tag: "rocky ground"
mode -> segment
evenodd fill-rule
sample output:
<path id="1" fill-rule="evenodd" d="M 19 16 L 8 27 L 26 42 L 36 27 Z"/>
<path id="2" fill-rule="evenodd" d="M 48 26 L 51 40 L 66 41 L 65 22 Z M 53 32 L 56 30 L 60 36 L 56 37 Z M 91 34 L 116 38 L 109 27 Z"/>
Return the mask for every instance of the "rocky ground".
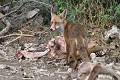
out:
<path id="1" fill-rule="evenodd" d="M 35 43 L 34 38 L 27 40 L 29 38 L 21 38 L 17 43 L 17 41 L 10 45 L 6 47 L 2 44 L 0 46 L 0 80 L 77 80 L 77 76 L 78 70 L 72 70 L 71 66 L 64 65 L 64 63 L 65 59 L 51 59 L 46 55 L 39 58 L 33 59 L 18 60 L 15 56 L 16 51 L 17 51 L 20 46 L 20 43 L 26 43 L 28 41 L 29 44 L 30 40 L 34 42 L 32 43 Z M 105 45 L 110 47 L 108 48 L 104 59 L 106 63 L 107 64 L 114 63 L 112 62 L 119 64 L 117 70 L 120 71 L 120 53 L 120 43 L 119 39 L 117 39 L 113 40 L 110 44 Z M 48 37 L 48 39 L 45 39 L 46 41 L 41 42 L 40 44 L 45 42 L 50 39 L 51 36 Z M 97 33 L 95 32 L 90 34 L 92 34 L 92 36 L 91 37 L 95 35 Z M 115 79 L 111 78 L 113 79 L 104 79 L 107 80 L 117 80 L 119 79 Z M 94 40 L 97 38 L 93 37 Z M 98 44 L 100 44 L 99 41 L 98 42 L 97 40 Z M 44 39 L 40 40 L 40 41 L 44 40 Z M 46 38 L 47 37 L 44 37 L 42 38 Z M 47 34 L 49 35 L 48 32 Z M 11 37 L 10 39 L 12 39 Z M 37 41 L 36 43 L 38 43 Z M 80 62 L 79 63 L 80 65 Z M 109 76 L 110 78 L 110 75 Z"/>
<path id="2" fill-rule="evenodd" d="M 44 80 L 42 79 L 47 80 L 62 80 L 66 79 L 69 75 L 69 71 L 73 70 L 68 66 L 64 66 L 64 64 L 60 64 L 59 61 L 54 60 L 50 61 L 51 60 L 46 60 L 46 57 L 45 56 L 39 59 L 28 59 L 20 61 L 13 56 L 15 56 L 15 52 L 17 52 L 13 49 L 15 48 L 9 47 L 3 50 L 3 48 L 1 45 L 2 50 L 0 50 L 0 55 L 1 53 L 0 58 L 0 80 L 29 80 L 27 79 L 34 80 Z M 76 70 L 74 73 L 74 77 L 76 78 Z"/>

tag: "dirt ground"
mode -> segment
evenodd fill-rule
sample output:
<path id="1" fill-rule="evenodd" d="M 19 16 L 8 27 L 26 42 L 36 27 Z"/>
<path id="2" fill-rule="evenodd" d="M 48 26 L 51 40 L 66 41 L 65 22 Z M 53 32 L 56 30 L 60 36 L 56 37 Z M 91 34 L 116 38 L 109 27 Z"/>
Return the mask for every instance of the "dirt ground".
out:
<path id="1" fill-rule="evenodd" d="M 61 64 L 59 63 L 60 61 L 59 59 L 57 60 L 52 59 L 52 60 L 47 57 L 46 55 L 38 59 L 26 59 L 21 61 L 16 58 L 15 55 L 15 54 L 20 46 L 21 46 L 21 44 L 29 43 L 40 44 L 47 43 L 47 41 L 51 39 L 51 36 L 48 35 L 48 32 L 47 34 L 45 33 L 44 35 L 44 33 L 40 36 L 42 37 L 41 39 L 37 38 L 32 38 L 26 37 L 28 38 L 24 37 L 22 38 L 17 41 L 13 42 L 13 44 L 8 45 L 10 46 L 4 47 L 1 43 L 0 48 L 0 80 L 63 80 L 70 76 L 70 74 L 68 74 L 64 73 L 68 71 L 72 69 L 68 66 L 64 66 L 64 65 L 62 62 Z M 40 31 L 41 28 L 37 29 L 39 28 L 32 28 L 32 29 L 28 27 L 26 27 L 28 31 L 29 30 L 35 32 Z M 10 37 L 6 39 L 6 41 L 14 39 L 16 37 Z M 77 73 L 75 70 L 74 73 L 73 77 L 75 77 L 76 79 Z M 59 71 L 63 71 L 64 72 L 62 73 L 59 73 Z M 55 36 L 54 34 L 52 37 Z M 66 61 L 64 60 L 63 60 L 64 62 Z"/>
<path id="2" fill-rule="evenodd" d="M 0 80 L 77 80 L 77 70 L 73 70 L 71 74 L 66 73 L 72 70 L 71 66 L 64 65 L 65 59 L 60 60 L 58 59 L 49 59 L 46 55 L 38 59 L 26 59 L 21 61 L 15 58 L 15 54 L 18 48 L 19 46 L 20 48 L 20 43 L 24 43 L 28 41 L 29 44 L 30 40 L 31 42 L 35 43 L 35 41 L 32 41 L 34 38 L 29 40 L 28 38 L 22 38 L 9 46 L 5 47 L 1 44 L 0 47 Z M 120 63 L 120 44 L 119 40 L 114 40 L 115 46 L 117 43 L 118 47 L 117 48 L 113 48 L 115 47 L 110 45 L 111 44 L 106 45 L 110 47 L 107 52 L 107 55 L 105 55 L 106 59 L 106 63 L 110 63 L 114 62 L 116 63 Z M 36 43 L 40 43 L 38 42 L 44 43 L 48 41 L 51 37 L 52 36 L 46 36 L 46 33 L 43 37 L 47 39 L 40 39 L 39 42 L 36 41 Z M 92 37 L 95 39 L 94 35 L 90 37 Z M 48 32 L 47 34 L 49 35 Z M 98 42 L 100 45 L 99 41 Z M 94 34 L 96 34 L 95 32 Z M 11 37 L 10 39 L 12 39 Z M 42 42 L 40 41 L 44 41 Z M 63 64 L 62 62 L 63 60 Z"/>
<path id="3" fill-rule="evenodd" d="M 47 59 L 45 55 L 44 57 L 37 59 L 31 59 L 31 60 L 29 59 L 23 60 L 19 62 L 19 60 L 14 57 L 15 51 L 12 47 L 9 47 L 9 49 L 7 49 L 7 54 L 1 50 L 0 52 L 2 55 L 0 57 L 0 80 L 67 80 L 65 79 L 71 75 L 69 74 L 64 73 L 65 72 L 72 69 L 68 66 L 64 66 L 64 64 L 60 63 L 62 64 L 58 63 L 61 61 L 53 60 L 45 60 Z M 73 78 L 76 78 L 77 76 L 77 71 L 73 71 L 75 72 L 71 74 L 75 74 L 73 76 Z M 59 71 L 63 71 L 63 73 L 60 73 L 59 72 Z M 3 56 L 4 55 L 6 56 Z"/>

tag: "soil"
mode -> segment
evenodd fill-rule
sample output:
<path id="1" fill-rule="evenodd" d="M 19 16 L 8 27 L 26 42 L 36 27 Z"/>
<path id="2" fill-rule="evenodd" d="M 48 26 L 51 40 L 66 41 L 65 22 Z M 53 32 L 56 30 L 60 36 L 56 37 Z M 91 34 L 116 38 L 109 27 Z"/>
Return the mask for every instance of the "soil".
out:
<path id="1" fill-rule="evenodd" d="M 17 60 L 19 59 L 15 58 L 15 54 L 18 49 L 21 45 L 21 44 L 30 43 L 40 44 L 45 43 L 53 37 L 57 35 L 50 35 L 51 32 L 47 32 L 49 33 L 42 34 L 41 37 L 42 38 L 24 38 L 20 39 L 6 47 L 4 47 L 2 43 L 0 46 L 0 80 L 70 80 L 71 77 L 71 80 L 77 80 L 77 70 L 73 70 L 72 73 L 70 73 L 68 72 L 72 70 L 71 66 L 67 65 L 64 65 L 65 61 L 65 59 L 60 59 L 62 60 L 56 59 L 51 59 L 46 55 L 38 59 L 33 59 Z M 114 40 L 113 39 L 113 43 L 115 43 L 115 44 L 114 46 L 109 44 L 105 45 L 110 47 L 107 52 L 107 55 L 105 55 L 107 64 L 108 63 L 112 63 L 114 61 L 116 63 L 120 63 L 120 43 L 118 39 Z M 92 39 L 97 40 L 98 43 L 101 44 L 100 39 L 99 40 L 96 36 L 92 34 L 91 37 Z M 49 28 L 45 26 L 43 30 L 45 31 Z M 38 31 L 33 29 L 35 28 L 32 28 L 32 31 L 36 32 Z M 15 37 L 10 37 L 9 40 L 13 39 Z M 95 34 L 101 31 L 95 31 L 95 33 L 93 34 Z M 116 47 L 114 49 L 114 47 L 116 45 L 118 46 Z M 8 40 L 7 38 L 6 41 Z M 104 45 L 103 42 L 102 44 Z M 94 30 L 96 30 L 95 28 Z M 80 62 L 79 63 L 80 65 Z M 60 72 L 62 73 L 59 73 Z M 66 73 L 67 72 L 69 73 Z"/>

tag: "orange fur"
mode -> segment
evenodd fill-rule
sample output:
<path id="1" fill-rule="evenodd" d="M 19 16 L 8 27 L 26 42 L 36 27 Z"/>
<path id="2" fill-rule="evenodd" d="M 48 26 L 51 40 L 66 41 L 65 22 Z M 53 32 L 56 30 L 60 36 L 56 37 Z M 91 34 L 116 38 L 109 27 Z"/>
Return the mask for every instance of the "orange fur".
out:
<path id="1" fill-rule="evenodd" d="M 78 50 L 79 54 L 83 61 L 90 61 L 87 53 L 88 45 L 88 43 L 85 30 L 84 29 L 82 26 L 82 25 L 71 22 L 67 20 L 66 21 L 67 10 L 64 10 L 60 15 L 60 16 L 57 15 L 52 12 L 53 11 L 51 7 L 51 26 L 50 30 L 53 31 L 58 28 L 60 28 L 61 31 L 64 37 L 66 44 L 66 62 L 68 65 L 70 56 L 71 55 L 74 61 L 73 67 L 76 68 L 77 64 L 77 52 Z"/>

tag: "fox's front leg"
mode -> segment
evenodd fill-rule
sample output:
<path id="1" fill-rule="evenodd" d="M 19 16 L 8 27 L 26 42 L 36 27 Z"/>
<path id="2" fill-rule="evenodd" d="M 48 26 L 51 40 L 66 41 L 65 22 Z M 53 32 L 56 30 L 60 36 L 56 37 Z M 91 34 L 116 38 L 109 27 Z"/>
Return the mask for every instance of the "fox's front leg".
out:
<path id="1" fill-rule="evenodd" d="M 69 52 L 71 52 L 74 63 L 73 64 L 73 68 L 76 69 L 77 65 L 77 53 L 76 42 L 74 40 L 70 43 L 72 43 L 70 47 L 71 47 L 71 51 Z"/>
<path id="2" fill-rule="evenodd" d="M 65 38 L 66 46 L 66 64 L 69 64 L 70 56 L 70 50 L 69 52 L 70 48 L 70 45 L 68 40 L 66 39 Z"/>

